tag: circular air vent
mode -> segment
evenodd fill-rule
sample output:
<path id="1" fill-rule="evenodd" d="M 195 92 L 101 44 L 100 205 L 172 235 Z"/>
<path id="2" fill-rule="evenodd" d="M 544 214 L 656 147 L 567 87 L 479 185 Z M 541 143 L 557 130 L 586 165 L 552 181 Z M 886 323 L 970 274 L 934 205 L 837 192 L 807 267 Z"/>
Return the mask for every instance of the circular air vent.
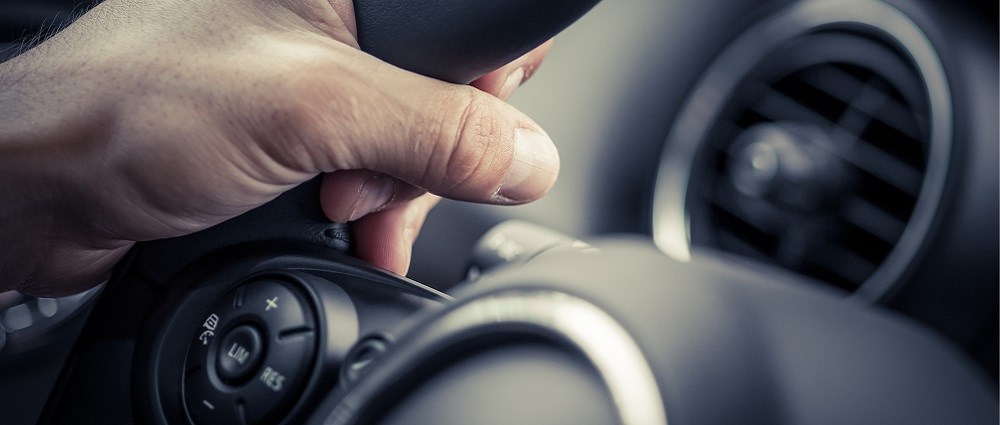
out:
<path id="1" fill-rule="evenodd" d="M 950 98 L 941 65 L 923 33 L 898 10 L 875 0 L 819 0 L 800 2 L 762 21 L 739 37 L 710 67 L 676 122 L 665 147 L 654 202 L 654 235 L 659 247 L 676 258 L 687 259 L 693 246 L 717 249 L 771 263 L 876 300 L 886 295 L 900 280 L 916 257 L 936 215 L 949 161 L 951 123 Z"/>

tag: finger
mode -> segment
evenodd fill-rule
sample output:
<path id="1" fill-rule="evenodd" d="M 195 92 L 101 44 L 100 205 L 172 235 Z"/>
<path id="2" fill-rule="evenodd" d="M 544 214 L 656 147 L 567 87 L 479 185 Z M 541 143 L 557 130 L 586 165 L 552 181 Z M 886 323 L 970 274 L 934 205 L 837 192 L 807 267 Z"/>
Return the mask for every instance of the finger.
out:
<path id="1" fill-rule="evenodd" d="M 524 83 L 530 78 L 541 63 L 551 47 L 553 41 L 550 40 L 501 68 L 483 76 L 472 82 L 471 85 L 505 100 L 511 96 L 516 88 Z"/>
<path id="2" fill-rule="evenodd" d="M 440 196 L 475 202 L 514 204 L 527 202 L 543 196 L 555 182 L 559 166 L 558 152 L 548 135 L 533 121 L 515 108 L 486 92 L 464 85 L 448 84 L 393 67 L 363 53 L 341 52 L 333 63 L 323 63 L 323 59 L 312 54 L 310 62 L 276 82 L 282 86 L 268 92 L 274 94 L 260 103 L 264 107 L 258 140 L 278 163 L 297 170 L 312 173 L 349 169 L 365 169 L 381 172 Z"/>
<path id="3" fill-rule="evenodd" d="M 325 175 L 321 184 L 320 201 L 324 212 L 330 220 L 342 223 L 350 222 L 371 213 L 377 212 L 414 199 L 426 193 L 421 189 L 382 173 L 365 170 L 340 170 Z"/>
<path id="4" fill-rule="evenodd" d="M 363 217 L 352 224 L 352 228 L 356 241 L 354 254 L 374 265 L 404 276 L 409 268 L 413 244 L 421 228 L 428 213 L 441 198 L 427 194 L 392 208 L 386 209 Z"/>
<path id="5" fill-rule="evenodd" d="M 350 222 L 368 214 L 382 210 L 417 197 L 426 192 L 385 174 L 362 170 L 343 170 L 328 174 L 324 177 L 321 201 L 327 217 L 336 222 Z M 509 98 L 515 89 L 529 79 L 548 53 L 553 41 L 550 40 L 502 67 L 473 81 L 471 85 L 505 100 Z"/>

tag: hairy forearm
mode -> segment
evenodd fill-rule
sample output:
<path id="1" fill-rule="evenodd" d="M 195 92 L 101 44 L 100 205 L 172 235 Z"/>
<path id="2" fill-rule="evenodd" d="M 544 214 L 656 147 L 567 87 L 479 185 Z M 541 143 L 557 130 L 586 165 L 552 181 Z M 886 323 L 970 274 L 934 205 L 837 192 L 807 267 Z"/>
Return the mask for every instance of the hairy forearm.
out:
<path id="1" fill-rule="evenodd" d="M 23 57 L 17 57 L 0 64 L 0 197 L 3 201 L 0 205 L 0 290 L 8 290 L 23 284 L 40 262 L 40 252 L 45 251 L 40 238 L 31 238 L 30 234 L 37 234 L 50 225 L 51 218 L 45 218 L 48 195 L 34 187 L 42 179 L 38 174 L 36 168 L 31 166 L 32 146 L 25 122 L 31 120 L 29 115 L 30 101 L 23 92 L 29 74 L 26 68 L 30 61 Z"/>
<path id="2" fill-rule="evenodd" d="M 43 260 L 47 256 L 55 229 L 54 200 L 56 186 L 36 162 L 35 154 L 17 140 L 4 136 L 0 141 L 0 197 L 3 201 L 0 205 L 0 290 L 18 289 L 26 285 L 37 272 Z"/>
<path id="3" fill-rule="evenodd" d="M 72 73 L 64 72 L 71 62 L 57 63 L 43 53 L 49 47 L 44 44 L 0 65 L 0 192 L 0 290 L 27 289 L 44 276 L 63 272 L 49 266 L 53 258 L 69 256 L 85 244 L 81 237 L 80 225 L 92 212 L 84 187 L 95 183 L 87 175 L 93 161 L 93 141 L 101 126 L 93 120 L 100 108 L 96 107 L 99 96 L 81 96 L 79 92 L 58 93 L 64 85 L 55 84 L 58 75 L 74 78 Z"/>
<path id="4" fill-rule="evenodd" d="M 9 140 L 1 140 L 0 145 L 0 219 L 0 291 L 16 289 L 45 295 L 45 289 L 38 290 L 33 287 L 70 274 L 78 275 L 74 282 L 67 282 L 71 293 L 74 286 L 84 289 L 100 282 L 115 260 L 129 244 L 126 242 L 109 242 L 110 239 L 87 237 L 101 233 L 91 228 L 95 204 L 89 190 L 81 188 L 92 180 L 81 178 L 74 184 L 72 174 L 52 166 L 54 159 L 62 155 L 58 152 L 15 145 Z M 67 157 L 58 163 L 73 160 Z"/>

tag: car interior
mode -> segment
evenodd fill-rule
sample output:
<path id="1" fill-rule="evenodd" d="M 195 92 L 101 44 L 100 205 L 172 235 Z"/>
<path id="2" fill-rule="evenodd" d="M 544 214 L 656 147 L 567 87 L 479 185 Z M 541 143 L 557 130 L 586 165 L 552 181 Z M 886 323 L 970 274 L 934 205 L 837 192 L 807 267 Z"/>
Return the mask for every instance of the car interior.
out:
<path id="1" fill-rule="evenodd" d="M 450 82 L 466 83 L 558 34 L 543 66 L 510 101 L 546 129 L 560 149 L 560 180 L 546 197 L 526 205 L 506 208 L 444 200 L 430 215 L 415 245 L 410 274 L 400 277 L 352 258 L 350 227 L 326 221 L 319 208 L 315 178 L 256 210 L 190 236 L 139 243 L 104 283 L 73 297 L 43 298 L 0 292 L 0 423 L 191 424 L 452 424 L 667 424 L 997 424 L 1000 257 L 1000 110 L 997 2 L 975 0 L 505 0 L 355 0 L 361 49 L 397 66 Z M 13 57 L 29 42 L 63 26 L 98 2 L 73 0 L 7 0 L 0 2 L 0 61 Z M 454 45 L 482 45 L 480 58 L 455 54 Z"/>

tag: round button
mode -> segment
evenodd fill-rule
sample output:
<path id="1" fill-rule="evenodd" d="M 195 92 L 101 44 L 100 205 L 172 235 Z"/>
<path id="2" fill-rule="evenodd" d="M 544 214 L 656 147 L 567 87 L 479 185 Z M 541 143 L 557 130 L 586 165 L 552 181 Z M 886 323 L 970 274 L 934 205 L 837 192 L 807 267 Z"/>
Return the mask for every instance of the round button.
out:
<path id="1" fill-rule="evenodd" d="M 348 353 L 345 357 L 341 371 L 341 378 L 348 384 L 353 384 L 360 380 L 370 370 L 370 366 L 375 363 L 388 351 L 389 343 L 382 335 L 371 335 L 358 342 Z"/>
<path id="2" fill-rule="evenodd" d="M 250 376 L 254 374 L 258 367 L 264 350 L 264 343 L 260 333 L 252 325 L 240 325 L 229 331 L 222 340 L 217 352 L 217 359 L 216 368 L 220 379 L 229 384 L 236 385 L 246 382 Z"/>

